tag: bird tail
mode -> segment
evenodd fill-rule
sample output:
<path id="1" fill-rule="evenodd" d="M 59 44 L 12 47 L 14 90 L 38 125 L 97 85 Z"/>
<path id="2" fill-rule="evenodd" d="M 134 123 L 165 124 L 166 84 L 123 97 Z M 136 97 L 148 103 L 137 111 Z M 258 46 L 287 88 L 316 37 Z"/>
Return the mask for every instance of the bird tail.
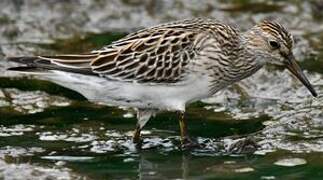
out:
<path id="1" fill-rule="evenodd" d="M 11 67 L 6 70 L 12 71 L 15 71 L 25 73 L 43 73 L 48 72 L 48 68 L 46 68 L 46 64 L 48 64 L 49 63 L 39 61 L 38 58 L 39 57 L 31 56 L 28 56 L 24 57 L 6 57 L 7 60 L 11 62 L 15 62 L 21 64 L 25 65 L 23 66 L 21 66 Z"/>
<path id="2" fill-rule="evenodd" d="M 93 73 L 90 68 L 86 67 L 87 68 L 77 68 L 73 66 L 70 66 L 64 65 L 60 63 L 57 63 L 52 59 L 57 58 L 62 56 L 43 57 L 39 56 L 23 56 L 21 57 L 6 57 L 7 60 L 11 62 L 15 62 L 23 65 L 24 66 L 19 66 L 8 68 L 7 70 L 11 71 L 15 71 L 29 73 L 41 73 L 50 72 L 51 70 L 55 70 L 69 72 L 84 74 L 89 74 L 93 75 Z M 66 61 L 68 62 L 76 64 L 78 62 L 76 61 Z"/>

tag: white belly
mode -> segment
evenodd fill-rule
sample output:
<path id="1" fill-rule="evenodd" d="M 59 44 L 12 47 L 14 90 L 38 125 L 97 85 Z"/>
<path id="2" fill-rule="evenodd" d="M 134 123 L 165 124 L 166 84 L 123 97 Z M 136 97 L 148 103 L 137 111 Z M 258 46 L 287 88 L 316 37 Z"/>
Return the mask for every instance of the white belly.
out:
<path id="1" fill-rule="evenodd" d="M 209 96 L 209 80 L 207 76 L 196 75 L 192 74 L 183 82 L 171 84 L 143 84 L 127 82 L 114 81 L 106 80 L 106 79 L 93 76 L 89 76 L 64 72 L 55 71 L 52 75 L 47 75 L 45 79 L 50 80 L 58 84 L 78 92 L 85 96 L 88 100 L 96 102 L 102 102 L 108 105 L 117 106 L 122 106 L 139 108 L 150 109 L 168 110 L 172 111 L 179 110 L 185 110 L 185 106 L 186 104 Z"/>

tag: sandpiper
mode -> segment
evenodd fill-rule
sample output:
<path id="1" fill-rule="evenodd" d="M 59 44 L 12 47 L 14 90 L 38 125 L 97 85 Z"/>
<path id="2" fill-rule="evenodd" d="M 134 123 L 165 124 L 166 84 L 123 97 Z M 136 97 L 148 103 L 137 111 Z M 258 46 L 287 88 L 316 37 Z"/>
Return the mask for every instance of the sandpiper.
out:
<path id="1" fill-rule="evenodd" d="M 253 74 L 266 64 L 273 64 L 287 68 L 293 74 L 309 89 L 313 96 L 318 95 L 297 64 L 292 52 L 293 44 L 293 39 L 291 35 L 281 24 L 266 19 L 245 32 L 241 32 L 236 28 L 213 19 L 199 19 L 194 19 L 178 21 L 144 29 L 130 34 L 125 37 L 106 46 L 101 49 L 92 51 L 86 54 L 76 55 L 41 56 L 23 57 L 7 57 L 8 60 L 24 64 L 26 65 L 8 69 L 22 72 L 33 73 L 41 77 L 78 92 L 85 96 L 89 101 L 102 102 L 108 105 L 131 107 L 137 111 L 137 123 L 133 138 L 133 142 L 140 143 L 140 132 L 151 116 L 160 111 L 176 111 L 180 113 L 179 121 L 182 147 L 189 147 L 194 145 L 187 132 L 187 123 L 184 114 L 186 106 L 195 101 L 212 96 L 218 91 Z"/>

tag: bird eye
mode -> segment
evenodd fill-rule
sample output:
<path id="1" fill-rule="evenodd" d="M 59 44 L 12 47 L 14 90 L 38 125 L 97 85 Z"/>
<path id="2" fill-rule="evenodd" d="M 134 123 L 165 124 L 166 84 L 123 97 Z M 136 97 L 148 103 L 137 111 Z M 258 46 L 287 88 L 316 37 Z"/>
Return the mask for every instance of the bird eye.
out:
<path id="1" fill-rule="evenodd" d="M 280 48 L 280 44 L 278 42 L 274 41 L 269 41 L 270 46 L 274 49 L 276 49 Z"/>

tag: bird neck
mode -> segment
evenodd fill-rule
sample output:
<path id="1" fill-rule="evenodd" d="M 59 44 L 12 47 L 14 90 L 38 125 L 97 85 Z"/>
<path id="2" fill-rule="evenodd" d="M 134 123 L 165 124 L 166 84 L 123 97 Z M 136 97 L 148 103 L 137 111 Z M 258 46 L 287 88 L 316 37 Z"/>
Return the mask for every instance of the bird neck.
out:
<path id="1" fill-rule="evenodd" d="M 264 58 L 262 57 L 260 52 L 255 51 L 255 50 L 250 43 L 250 42 L 247 35 L 243 33 L 240 37 L 239 45 L 235 53 L 237 56 L 231 60 L 233 60 L 233 68 L 239 73 L 238 75 L 240 80 L 250 76 L 251 75 L 258 71 L 258 70 L 264 66 L 265 62 L 264 63 Z"/>
<path id="2" fill-rule="evenodd" d="M 257 29 L 253 28 L 252 29 L 240 35 L 240 45 L 243 52 L 241 54 L 243 55 L 239 57 L 242 58 L 249 63 L 250 63 L 257 66 L 261 66 L 265 65 L 266 61 L 266 57 L 263 51 L 259 45 L 257 45 L 257 42 L 258 40 L 254 38 L 259 36 Z"/>

